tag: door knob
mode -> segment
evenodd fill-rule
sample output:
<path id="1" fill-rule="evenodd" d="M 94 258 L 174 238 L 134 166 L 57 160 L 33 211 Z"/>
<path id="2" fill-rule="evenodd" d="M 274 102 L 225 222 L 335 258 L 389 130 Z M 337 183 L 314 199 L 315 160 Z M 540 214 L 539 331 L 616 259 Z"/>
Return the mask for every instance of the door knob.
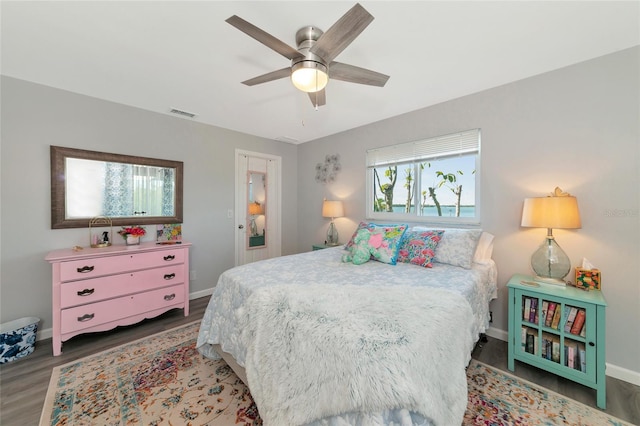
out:
<path id="1" fill-rule="evenodd" d="M 244 225 L 240 224 L 238 227 L 238 229 L 243 229 L 244 227 Z"/>

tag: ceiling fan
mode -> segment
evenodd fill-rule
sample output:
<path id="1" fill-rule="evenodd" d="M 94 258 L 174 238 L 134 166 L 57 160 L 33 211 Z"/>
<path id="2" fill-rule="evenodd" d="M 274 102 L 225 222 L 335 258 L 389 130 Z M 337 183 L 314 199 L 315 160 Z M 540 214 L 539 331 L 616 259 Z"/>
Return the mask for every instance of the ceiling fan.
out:
<path id="1" fill-rule="evenodd" d="M 293 85 L 302 91 L 308 92 L 312 103 L 316 107 L 326 104 L 325 86 L 328 82 L 329 78 L 349 82 L 381 87 L 385 85 L 389 76 L 371 70 L 333 61 L 374 19 L 360 4 L 356 4 L 325 32 L 313 26 L 304 27 L 297 31 L 296 36 L 297 50 L 273 36 L 250 23 L 235 15 L 225 21 L 290 60 L 292 65 L 242 82 L 246 85 L 251 86 L 287 77 L 291 77 Z"/>

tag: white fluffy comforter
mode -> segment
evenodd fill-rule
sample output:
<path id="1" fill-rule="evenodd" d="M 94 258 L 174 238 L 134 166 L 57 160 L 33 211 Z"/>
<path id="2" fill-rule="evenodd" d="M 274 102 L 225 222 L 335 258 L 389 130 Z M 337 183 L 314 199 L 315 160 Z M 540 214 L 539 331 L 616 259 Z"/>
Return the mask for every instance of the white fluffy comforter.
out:
<path id="1" fill-rule="evenodd" d="M 460 425 L 468 402 L 465 368 L 475 340 L 471 325 L 473 317 L 469 304 L 463 297 L 447 290 L 404 286 L 373 288 L 349 285 L 332 285 L 300 287 L 282 286 L 258 289 L 249 298 L 245 306 L 237 312 L 247 350 L 245 365 L 250 389 L 265 425 L 303 425 L 322 418 L 350 412 L 377 412 L 388 409 L 404 408 L 422 415 L 437 425 Z"/>
<path id="2" fill-rule="evenodd" d="M 209 358 L 220 358 L 213 346 L 217 344 L 254 378 L 248 384 L 259 405 L 260 413 L 268 418 L 269 403 L 274 411 L 296 406 L 288 402 L 297 391 L 283 383 L 289 379 L 310 386 L 311 397 L 294 396 L 300 405 L 291 414 L 298 423 L 331 411 L 337 413 L 310 422 L 310 426 L 341 425 L 432 425 L 434 419 L 453 414 L 465 401 L 466 389 L 459 393 L 455 407 L 425 408 L 429 404 L 442 400 L 443 389 L 459 384 L 471 352 L 465 333 L 471 328 L 473 340 L 488 327 L 490 300 L 496 297 L 496 269 L 494 263 L 474 264 L 470 270 L 439 263 L 428 269 L 404 263 L 392 266 L 373 261 L 359 266 L 339 262 L 344 250 L 336 248 L 271 259 L 230 269 L 221 275 L 202 320 L 197 345 L 199 351 Z M 403 372 L 397 363 L 374 361 L 374 356 L 391 359 L 410 346 L 413 354 Z M 378 385 L 389 410 L 376 405 L 375 410 L 366 411 L 363 404 L 375 405 L 376 395 L 363 395 L 364 391 L 375 390 Z M 358 378 L 363 385 L 350 384 L 365 368 L 372 372 L 372 381 Z M 388 397 L 403 399 L 412 390 L 416 394 L 401 404 L 391 405 Z M 355 406 L 362 403 L 362 410 L 340 412 L 347 403 Z M 342 331 L 359 336 L 355 341 L 343 342 Z M 275 306 L 296 308 L 293 312 L 278 312 Z M 437 375 L 425 386 L 426 375 L 435 370 Z M 314 379 L 297 379 L 302 369 Z M 337 338 L 334 351 L 328 351 L 330 338 Z M 269 341 L 285 355 L 273 355 Z M 471 307 L 473 318 L 464 320 L 467 310 L 464 306 Z M 270 332 L 277 321 L 288 326 Z M 332 390 L 321 402 L 319 391 Z M 350 314 L 364 314 L 360 319 L 346 319 Z M 293 355 L 294 350 L 309 353 L 313 355 Z M 294 290 L 289 297 L 283 294 L 288 287 Z M 326 379 L 318 379 L 320 373 L 326 373 Z M 317 372 L 310 369 L 315 365 L 321 366 Z M 443 374 L 446 378 L 444 385 L 439 383 Z M 292 424 L 291 419 L 276 426 Z M 439 421 L 435 424 L 459 424 Z M 448 372 L 443 368 L 456 365 Z M 425 417 L 418 411 L 429 411 Z M 371 361 L 363 361 L 370 354 Z M 303 397 L 312 402 L 301 402 Z M 299 361 L 303 367 L 294 366 Z"/>

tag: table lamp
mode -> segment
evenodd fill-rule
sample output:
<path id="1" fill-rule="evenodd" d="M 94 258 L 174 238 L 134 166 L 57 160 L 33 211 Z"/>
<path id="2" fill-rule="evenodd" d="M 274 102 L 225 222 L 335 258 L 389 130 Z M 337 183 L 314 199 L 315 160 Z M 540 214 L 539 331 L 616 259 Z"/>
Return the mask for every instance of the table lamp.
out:
<path id="1" fill-rule="evenodd" d="M 544 241 L 531 257 L 531 266 L 536 275 L 536 280 L 559 285 L 566 285 L 564 279 L 571 269 L 570 259 L 557 243 L 552 234 L 552 229 L 574 229 L 581 228 L 581 221 L 576 198 L 556 187 L 554 193 L 546 197 L 525 198 L 523 208 L 521 226 L 526 227 L 532 227 L 547 228 L 548 232 Z"/>
<path id="2" fill-rule="evenodd" d="M 344 212 L 343 205 L 342 201 L 331 201 L 326 199 L 323 201 L 322 212 L 322 217 L 330 217 L 331 221 L 328 229 L 327 234 L 326 244 L 329 245 L 334 246 L 338 245 L 338 233 L 337 229 L 334 224 L 334 218 L 344 216 Z"/>
<path id="3" fill-rule="evenodd" d="M 257 226 L 254 218 L 258 215 L 264 215 L 264 206 L 257 202 L 249 203 L 249 214 L 251 217 L 250 224 L 250 228 L 251 236 L 258 236 Z"/>

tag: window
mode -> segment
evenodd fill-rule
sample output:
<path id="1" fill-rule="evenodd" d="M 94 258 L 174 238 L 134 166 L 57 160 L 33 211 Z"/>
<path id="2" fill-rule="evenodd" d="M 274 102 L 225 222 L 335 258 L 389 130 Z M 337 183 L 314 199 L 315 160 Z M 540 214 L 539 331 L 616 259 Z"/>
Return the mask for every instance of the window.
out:
<path id="1" fill-rule="evenodd" d="M 367 217 L 373 219 L 466 224 L 477 224 L 481 221 L 479 216 L 480 160 L 480 128 L 467 131 L 414 142 L 405 143 L 368 150 L 366 155 L 367 169 Z"/>

